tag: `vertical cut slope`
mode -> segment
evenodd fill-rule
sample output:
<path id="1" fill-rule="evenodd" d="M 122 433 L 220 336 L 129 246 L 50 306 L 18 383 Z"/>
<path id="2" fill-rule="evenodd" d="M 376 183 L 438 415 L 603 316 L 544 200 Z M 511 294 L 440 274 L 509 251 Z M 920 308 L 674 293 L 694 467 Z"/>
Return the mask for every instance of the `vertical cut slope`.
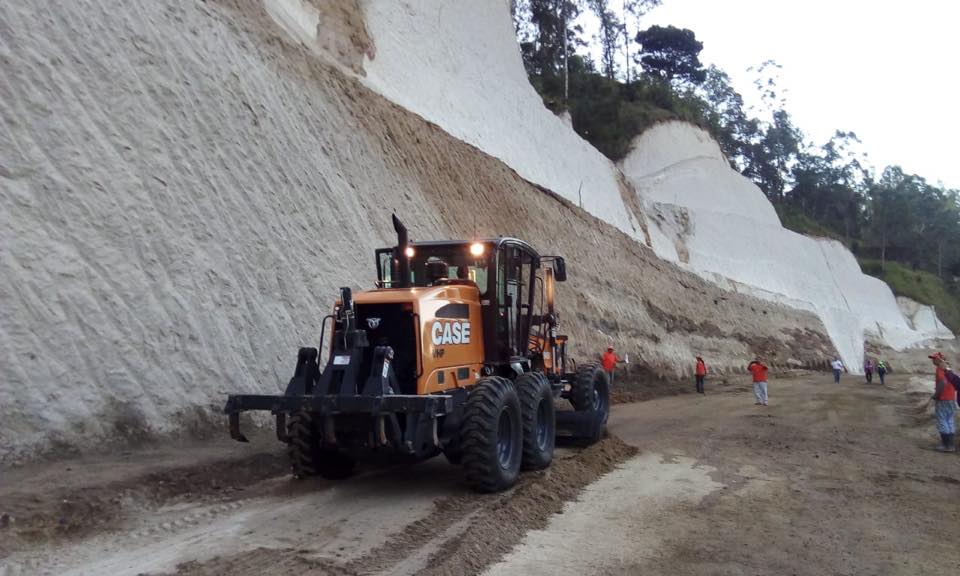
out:
<path id="1" fill-rule="evenodd" d="M 908 324 L 887 284 L 862 273 L 853 255 L 840 242 L 806 237 L 783 228 L 773 208 L 758 187 L 730 168 L 716 143 L 703 130 L 677 121 L 657 125 L 636 139 L 631 153 L 622 161 L 622 169 L 645 203 L 656 212 L 683 212 L 687 226 L 682 230 L 666 228 L 663 235 L 652 235 L 658 255 L 672 261 L 681 261 L 689 270 L 752 294 L 817 313 L 846 364 L 859 370 L 863 356 L 865 333 L 869 332 L 896 349 L 922 343 L 934 337 L 953 337 L 942 331 L 931 331 Z"/>
<path id="2" fill-rule="evenodd" d="M 505 162 L 523 177 L 558 194 L 636 238 L 643 239 L 642 216 L 627 209 L 616 169 L 608 159 L 576 134 L 563 120 L 547 110 L 528 80 L 520 56 L 510 16 L 508 0 L 461 1 L 457 0 L 419 0 L 415 2 L 363 0 L 366 24 L 377 45 L 376 56 L 364 62 L 367 85 L 407 109 L 435 123 L 454 136 Z"/>
<path id="3" fill-rule="evenodd" d="M 122 4 L 38 2 L 0 3 L 0 332 L 0 465 L 56 449 L 96 447 L 114 438 L 131 439 L 223 425 L 219 412 L 228 391 L 278 393 L 289 379 L 297 347 L 314 343 L 338 286 L 371 287 L 374 248 L 393 244 L 389 214 L 399 213 L 417 239 L 505 234 L 528 238 L 538 248 L 568 256 L 570 281 L 559 287 L 560 312 L 578 358 L 592 358 L 611 340 L 655 376 L 676 376 L 688 372 L 693 352 L 705 353 L 719 372 L 734 369 L 758 349 L 785 365 L 818 361 L 829 346 L 814 316 L 723 290 L 662 260 L 620 230 L 529 183 L 503 163 L 376 94 L 309 49 L 276 22 L 277 15 L 255 0 L 191 3 L 133 0 Z"/>
<path id="4" fill-rule="evenodd" d="M 621 185 L 616 168 L 544 107 L 528 81 L 517 49 L 507 0 L 463 3 L 452 0 L 425 0 L 418 2 L 362 0 L 367 26 L 378 47 L 374 57 L 365 60 L 366 84 L 391 100 L 435 123 L 451 134 L 504 161 L 524 177 L 555 192 L 629 234 L 654 246 L 661 258 L 682 263 L 718 284 L 817 313 L 826 326 L 838 352 L 850 366 L 860 366 L 865 330 L 875 334 L 895 349 L 924 342 L 932 335 L 912 329 L 898 309 L 890 289 L 879 280 L 863 275 L 852 255 L 836 242 L 810 239 L 783 229 L 771 204 L 751 182 L 729 168 L 717 144 L 707 133 L 679 123 L 667 123 L 639 137 L 634 151 L 621 165 L 636 195 Z"/>

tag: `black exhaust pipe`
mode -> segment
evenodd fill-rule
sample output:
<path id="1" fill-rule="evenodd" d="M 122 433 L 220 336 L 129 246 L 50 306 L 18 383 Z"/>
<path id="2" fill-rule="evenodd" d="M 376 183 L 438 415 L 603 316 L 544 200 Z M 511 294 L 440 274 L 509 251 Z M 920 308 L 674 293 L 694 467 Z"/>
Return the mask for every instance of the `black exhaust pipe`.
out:
<path id="1" fill-rule="evenodd" d="M 394 213 L 392 216 L 393 225 L 398 237 L 397 246 L 400 280 L 391 284 L 392 287 L 406 288 L 410 286 L 410 262 L 407 250 L 409 242 L 407 229 Z"/>

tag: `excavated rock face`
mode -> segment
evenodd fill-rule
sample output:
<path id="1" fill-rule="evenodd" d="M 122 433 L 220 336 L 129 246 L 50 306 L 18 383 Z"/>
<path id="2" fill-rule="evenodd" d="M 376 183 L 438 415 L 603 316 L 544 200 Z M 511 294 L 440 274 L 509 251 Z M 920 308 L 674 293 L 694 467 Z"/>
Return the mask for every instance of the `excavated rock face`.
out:
<path id="1" fill-rule="evenodd" d="M 899 311 L 889 288 L 881 281 L 862 274 L 853 255 L 840 243 L 802 236 L 783 229 L 771 203 L 753 183 L 731 168 L 715 140 L 705 131 L 681 122 L 665 122 L 637 137 L 632 152 L 622 162 L 623 175 L 557 117 L 548 113 L 527 80 L 517 48 L 506 1 L 462 3 L 455 0 L 425 0 L 417 3 L 371 0 L 361 0 L 366 26 L 377 44 L 377 57 L 365 60 L 365 84 L 393 101 L 435 123 L 454 136 L 505 162 L 524 178 L 554 192 L 650 247 L 659 255 L 719 285 L 815 313 L 824 324 L 836 350 L 851 367 L 860 364 L 865 336 L 876 334 L 888 346 L 901 349 L 924 342 L 928 335 L 912 328 Z"/>
<path id="2" fill-rule="evenodd" d="M 374 58 L 376 54 L 374 43 L 365 25 L 362 8 L 358 0 L 262 0 L 263 8 L 277 26 L 316 55 L 349 71 L 364 75 L 363 58 Z M 233 2 L 232 5 L 242 10 L 252 8 L 255 4 L 247 0 Z"/>
<path id="3" fill-rule="evenodd" d="M 657 226 L 650 226 L 653 249 L 662 258 L 683 264 L 685 269 L 722 284 L 726 283 L 764 299 L 811 311 L 822 320 L 837 352 L 854 371 L 860 372 L 865 338 L 873 338 L 883 346 L 901 349 L 924 344 L 933 338 L 953 339 L 949 330 L 935 330 L 937 323 L 930 310 L 920 312 L 919 320 L 908 322 L 889 287 L 878 279 L 863 274 L 854 256 L 839 242 L 800 235 L 783 228 L 771 203 L 757 186 L 731 168 L 716 142 L 703 130 L 681 122 L 667 122 L 655 126 L 637 138 L 621 166 Z"/>
<path id="4" fill-rule="evenodd" d="M 908 322 L 911 328 L 926 335 L 930 338 L 951 339 L 955 337 L 950 329 L 938 318 L 935 308 L 929 305 L 925 305 L 906 297 L 898 296 L 896 301 L 899 308 Z"/>
<path id="5" fill-rule="evenodd" d="M 635 197 L 625 193 L 622 178 L 613 163 L 543 105 L 543 100 L 529 83 L 516 38 L 508 0 L 473 1 L 445 0 L 398 1 L 394 0 L 361 0 L 366 26 L 377 45 L 376 56 L 364 62 L 364 83 L 389 100 L 441 127 L 444 131 L 504 162 L 526 180 L 548 189 L 638 240 L 645 241 L 644 219 Z"/>
<path id="6" fill-rule="evenodd" d="M 109 10 L 102 4 L 7 3 L 0 6 L 0 29 L 5 37 L 0 97 L 0 329 L 0 462 L 12 462 L 45 450 L 93 446 L 111 438 L 137 439 L 220 423 L 217 413 L 227 391 L 278 391 L 290 375 L 298 346 L 314 344 L 338 286 L 371 287 L 374 278 L 373 249 L 393 244 L 390 213 L 400 214 L 416 240 L 506 233 L 527 238 L 540 250 L 567 256 L 570 280 L 557 291 L 562 318 L 579 359 L 593 357 L 611 340 L 649 373 L 671 378 L 692 371 L 693 353 L 701 353 L 715 369 L 732 370 L 760 350 L 780 365 L 803 364 L 831 353 L 822 325 L 813 315 L 725 290 L 660 259 L 636 240 L 548 191 L 532 185 L 502 163 L 367 89 L 336 62 L 290 36 L 260 2 L 246 1 L 185 4 L 139 0 Z"/>

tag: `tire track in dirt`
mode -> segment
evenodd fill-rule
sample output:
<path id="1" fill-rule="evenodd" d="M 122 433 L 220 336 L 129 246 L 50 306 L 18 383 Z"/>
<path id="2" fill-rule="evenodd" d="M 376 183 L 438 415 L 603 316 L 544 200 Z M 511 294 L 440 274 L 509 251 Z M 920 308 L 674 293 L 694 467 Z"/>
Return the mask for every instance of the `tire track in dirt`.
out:
<path id="1" fill-rule="evenodd" d="M 564 455 L 559 453 L 552 466 L 544 471 L 525 473 L 516 487 L 502 494 L 486 495 L 466 493 L 439 498 L 428 515 L 404 527 L 385 542 L 355 560 L 339 563 L 313 556 L 309 548 L 260 549 L 227 556 L 219 556 L 203 562 L 186 562 L 178 566 L 176 576 L 205 576 L 228 573 L 236 575 L 271 574 L 293 575 L 328 574 L 339 575 L 394 574 L 455 575 L 476 573 L 500 559 L 521 541 L 527 531 L 544 527 L 552 515 L 561 512 L 565 503 L 575 498 L 586 486 L 635 454 L 637 450 L 614 437 L 607 437 L 596 445 Z"/>
<path id="2" fill-rule="evenodd" d="M 235 508 L 246 499 L 240 498 L 245 488 L 286 473 L 289 466 L 282 453 L 277 452 L 211 460 L 200 464 L 188 464 L 164 470 L 157 470 L 101 483 L 80 483 L 74 486 L 53 487 L 40 491 L 27 489 L 21 490 L 0 491 L 3 501 L 3 510 L 12 520 L 0 542 L 0 559 L 7 557 L 14 550 L 37 545 L 63 543 L 79 540 L 95 533 L 118 530 L 127 514 L 147 510 L 154 510 L 182 498 L 189 498 L 215 508 Z M 63 476 L 69 479 L 71 467 L 64 464 Z M 170 520 L 188 524 L 187 517 Z M 158 531 L 148 526 L 142 529 L 154 534 Z M 212 513 L 200 512 L 209 517 Z"/>

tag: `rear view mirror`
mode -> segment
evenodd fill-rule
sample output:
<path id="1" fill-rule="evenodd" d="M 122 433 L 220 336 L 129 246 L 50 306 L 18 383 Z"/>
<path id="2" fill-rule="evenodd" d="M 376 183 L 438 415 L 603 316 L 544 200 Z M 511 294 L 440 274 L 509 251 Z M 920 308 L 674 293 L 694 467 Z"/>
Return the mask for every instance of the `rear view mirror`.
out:
<path id="1" fill-rule="evenodd" d="M 567 277 L 566 275 L 565 262 L 564 258 L 557 256 L 553 263 L 554 272 L 554 276 L 556 281 L 561 282 L 566 281 Z"/>

